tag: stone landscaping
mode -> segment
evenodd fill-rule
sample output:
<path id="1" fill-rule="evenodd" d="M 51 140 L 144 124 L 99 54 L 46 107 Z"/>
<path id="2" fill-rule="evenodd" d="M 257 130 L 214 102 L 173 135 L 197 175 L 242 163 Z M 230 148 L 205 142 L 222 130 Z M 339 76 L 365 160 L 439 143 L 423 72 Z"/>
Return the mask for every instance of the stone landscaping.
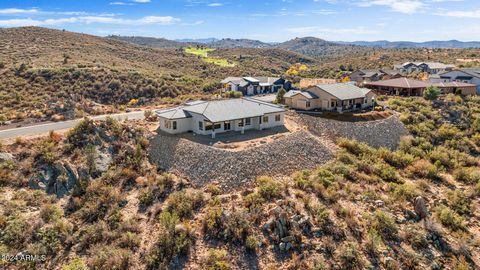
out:
<path id="1" fill-rule="evenodd" d="M 218 183 L 223 190 L 231 190 L 241 185 L 246 185 L 260 175 L 275 176 L 284 176 L 303 169 L 312 169 L 333 159 L 337 148 L 334 142 L 337 137 L 344 137 L 365 142 L 374 147 L 386 147 L 392 149 L 397 147 L 401 136 L 408 135 L 407 131 L 396 115 L 387 119 L 376 121 L 351 123 L 332 120 L 313 116 L 289 114 L 290 120 L 294 119 L 300 127 L 296 131 L 277 138 L 259 146 L 244 149 L 240 151 L 230 151 L 191 141 L 182 136 L 178 136 L 161 133 L 150 140 L 150 159 L 161 169 L 174 172 L 187 177 L 196 186 L 202 186 L 214 182 Z"/>

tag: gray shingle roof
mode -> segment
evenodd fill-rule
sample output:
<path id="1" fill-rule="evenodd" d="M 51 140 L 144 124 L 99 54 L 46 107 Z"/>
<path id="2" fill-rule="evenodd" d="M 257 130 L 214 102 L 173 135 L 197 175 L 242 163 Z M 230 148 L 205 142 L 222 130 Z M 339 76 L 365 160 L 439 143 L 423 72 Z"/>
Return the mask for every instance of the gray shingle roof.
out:
<path id="1" fill-rule="evenodd" d="M 319 97 L 315 95 L 315 94 L 308 91 L 291 90 L 285 94 L 284 97 L 285 98 L 293 97 L 294 96 L 298 94 L 302 95 L 307 98 L 310 99 L 315 99 Z"/>
<path id="2" fill-rule="evenodd" d="M 287 110 L 280 106 L 261 101 L 244 98 L 234 99 L 211 101 L 205 101 L 205 102 L 190 106 L 184 106 L 173 109 L 157 112 L 158 116 L 170 119 L 174 119 L 190 117 L 190 113 L 194 113 L 202 115 L 212 122 L 217 122 L 228 121 L 245 118 L 258 117 L 266 114 L 283 112 Z M 183 115 L 183 117 L 179 117 Z"/>
<path id="3" fill-rule="evenodd" d="M 336 84 L 325 84 L 315 86 L 334 96 L 341 100 L 355 99 L 360 98 L 365 98 L 365 94 L 369 92 L 371 90 L 367 89 L 363 89 L 352 84 L 348 83 L 338 83 Z"/>

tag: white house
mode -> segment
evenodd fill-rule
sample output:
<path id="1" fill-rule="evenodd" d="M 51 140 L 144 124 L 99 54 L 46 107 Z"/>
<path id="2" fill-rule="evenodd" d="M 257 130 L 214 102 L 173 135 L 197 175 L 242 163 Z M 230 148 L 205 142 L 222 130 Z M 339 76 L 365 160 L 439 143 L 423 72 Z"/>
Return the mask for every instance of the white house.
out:
<path id="1" fill-rule="evenodd" d="M 419 72 L 426 72 L 430 74 L 437 74 L 442 72 L 449 71 L 453 70 L 455 67 L 455 65 L 446 64 L 438 62 L 407 62 L 400 65 L 396 65 L 395 64 L 394 69 L 404 73 Z"/>
<path id="2" fill-rule="evenodd" d="M 261 130 L 284 125 L 284 116 L 287 109 L 277 105 L 247 98 L 242 98 L 238 99 L 234 99 L 211 101 L 199 101 L 188 103 L 182 106 L 170 109 L 155 111 L 160 120 L 160 130 L 172 134 L 178 134 L 192 131 L 197 134 L 204 135 L 212 135 L 213 138 L 216 134 L 231 131 L 243 132 L 246 130 Z"/>

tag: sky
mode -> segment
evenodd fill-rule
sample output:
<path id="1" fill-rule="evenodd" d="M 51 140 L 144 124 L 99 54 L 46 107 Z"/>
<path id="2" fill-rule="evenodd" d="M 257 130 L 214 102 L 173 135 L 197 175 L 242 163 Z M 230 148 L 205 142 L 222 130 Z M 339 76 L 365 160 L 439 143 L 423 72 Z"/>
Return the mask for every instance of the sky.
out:
<path id="1" fill-rule="evenodd" d="M 94 0 L 0 0 L 0 27 L 39 26 L 103 36 L 110 35 L 127 35 L 161 37 L 171 39 L 196 38 L 241 38 L 256 39 L 268 42 L 281 42 L 297 37 L 311 36 L 333 41 L 381 40 L 400 41 L 460 40 L 465 41 L 480 40 L 480 0 L 269 0 L 265 1 L 247 0 Z"/>

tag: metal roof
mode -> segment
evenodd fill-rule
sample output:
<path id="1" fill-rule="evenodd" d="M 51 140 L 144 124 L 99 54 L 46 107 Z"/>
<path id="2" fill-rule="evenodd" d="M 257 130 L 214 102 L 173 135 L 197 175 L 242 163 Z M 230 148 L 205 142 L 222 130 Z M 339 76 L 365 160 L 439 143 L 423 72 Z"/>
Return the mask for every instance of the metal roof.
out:
<path id="1" fill-rule="evenodd" d="M 354 85 L 350 83 L 338 83 L 336 84 L 325 84 L 317 85 L 316 87 L 336 97 L 341 100 L 355 99 L 360 98 L 365 98 L 366 93 L 370 92 L 370 89 L 363 89 Z"/>
<path id="2" fill-rule="evenodd" d="M 302 95 L 307 98 L 310 99 L 315 99 L 319 97 L 313 93 L 308 91 L 290 90 L 284 96 L 284 98 L 287 98 L 292 97 L 298 94 Z"/>
<path id="3" fill-rule="evenodd" d="M 476 87 L 476 85 L 472 84 L 465 83 L 461 82 L 439 82 L 441 83 L 436 83 L 432 85 L 440 88 L 457 87 Z"/>
<path id="4" fill-rule="evenodd" d="M 191 117 L 190 113 L 200 114 L 212 122 L 217 122 L 228 121 L 246 118 L 257 117 L 272 113 L 277 113 L 286 111 L 286 109 L 280 106 L 261 101 L 244 98 L 234 99 L 211 101 L 203 102 L 195 105 L 178 107 L 178 108 L 160 111 L 157 111 L 157 116 L 169 119 L 175 119 Z"/>

